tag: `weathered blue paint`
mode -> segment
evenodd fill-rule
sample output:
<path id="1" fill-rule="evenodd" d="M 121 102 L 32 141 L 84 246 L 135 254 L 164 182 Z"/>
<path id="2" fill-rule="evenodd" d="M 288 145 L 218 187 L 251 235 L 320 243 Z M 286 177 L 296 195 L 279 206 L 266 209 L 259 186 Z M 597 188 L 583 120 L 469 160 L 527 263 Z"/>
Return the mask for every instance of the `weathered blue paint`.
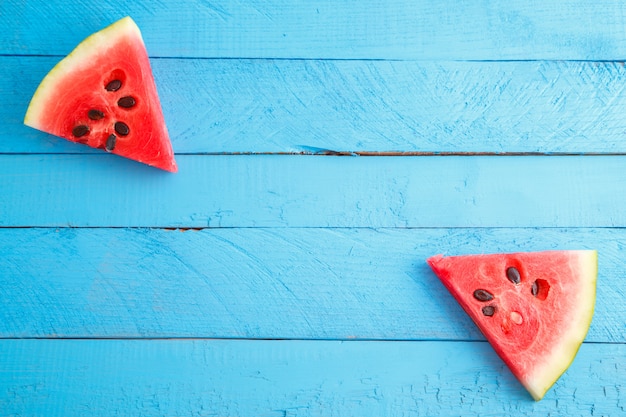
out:
<path id="1" fill-rule="evenodd" d="M 153 59 L 152 63 L 174 149 L 178 153 L 307 153 L 322 150 L 341 152 L 448 152 L 625 153 L 626 109 L 626 69 L 619 63 L 533 61 L 499 62 L 322 61 L 318 60 L 230 60 Z M 0 115 L 6 123 L 0 134 L 0 152 L 83 153 L 88 149 L 36 131 L 23 125 L 22 120 L 30 98 L 41 79 L 60 57 L 0 57 L 0 64 L 8 73 L 0 79 Z"/>
<path id="2" fill-rule="evenodd" d="M 0 47 L 0 54 L 44 54 L 65 55 L 84 37 L 126 15 L 132 15 L 142 28 L 146 42 L 153 56 L 220 58 L 246 57 L 255 58 L 362 59 L 484 60 L 514 60 L 537 59 L 560 60 L 622 60 L 626 55 L 626 39 L 623 26 L 626 5 L 620 2 L 604 1 L 565 0 L 548 4 L 541 0 L 483 1 L 461 0 L 429 1 L 387 0 L 383 3 L 375 0 L 256 1 L 234 2 L 227 0 L 160 1 L 156 2 L 113 0 L 106 3 L 59 0 L 21 0 L 3 4 L 3 27 L 5 35 Z"/>
<path id="3" fill-rule="evenodd" d="M 0 66 L 0 264 L 0 415 L 167 415 L 344 416 L 623 415 L 626 332 L 626 293 L 622 284 L 626 222 L 626 107 L 624 58 L 626 54 L 626 5 L 616 2 L 464 1 L 232 1 L 193 0 L 82 2 L 26 0 L 1 3 Z M 598 301 L 590 332 L 571 368 L 539 404 L 530 399 L 423 261 L 439 251 L 450 254 L 577 248 L 599 249 Z M 181 172 L 174 175 L 60 140 L 21 125 L 31 95 L 46 72 L 88 34 L 129 13 L 139 23 L 146 41 Z"/>
<path id="4" fill-rule="evenodd" d="M 591 342 L 626 343 L 624 288 L 621 284 L 626 229 L 546 229 L 540 232 L 533 228 L 495 229 L 242 228 L 225 228 L 192 230 L 82 228 L 10 229 L 0 229 L 0 246 L 4 248 L 0 270 L 3 284 L 0 290 L 0 337 L 173 337 L 317 339 L 485 340 L 427 266 L 425 259 L 438 253 L 450 254 L 594 248 L 600 252 L 598 298 L 595 316 L 587 338 Z"/>
<path id="5" fill-rule="evenodd" d="M 480 156 L 346 157 L 262 155 L 181 155 L 177 157 L 179 172 L 173 175 L 105 152 L 97 155 L 0 155 L 0 194 L 12 197 L 0 200 L 0 226 L 189 227 L 620 227 L 626 226 L 626 212 L 619 196 L 626 188 L 626 156 Z"/>
<path id="6" fill-rule="evenodd" d="M 134 415 L 269 416 L 335 416 L 356 415 L 370 417 L 385 415 L 420 416 L 499 415 L 560 415 L 619 415 L 624 400 L 616 381 L 623 380 L 623 369 L 626 346 L 622 344 L 585 344 L 571 367 L 541 402 L 535 404 L 485 342 L 454 342 L 269 341 L 193 340 L 4 340 L 0 342 L 0 408 L 9 415 Z"/>

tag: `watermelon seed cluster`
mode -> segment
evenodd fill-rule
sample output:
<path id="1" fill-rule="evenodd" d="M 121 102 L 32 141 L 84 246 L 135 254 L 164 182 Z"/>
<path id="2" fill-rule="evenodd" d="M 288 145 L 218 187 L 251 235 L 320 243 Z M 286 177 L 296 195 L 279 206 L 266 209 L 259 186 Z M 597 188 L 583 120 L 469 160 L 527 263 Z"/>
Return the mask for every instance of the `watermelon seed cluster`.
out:
<path id="1" fill-rule="evenodd" d="M 493 300 L 494 296 L 489 291 L 482 289 L 478 289 L 473 292 L 474 298 L 481 302 L 487 302 Z M 488 316 L 493 316 L 496 310 L 495 306 L 491 305 L 488 305 L 481 308 L 483 315 Z"/>
<path id="2" fill-rule="evenodd" d="M 121 136 L 126 136 L 130 133 L 130 129 L 128 125 L 121 121 L 115 121 L 114 126 L 115 134 L 110 134 L 107 138 L 104 147 L 105 150 L 109 152 L 113 151 L 115 147 L 117 138 L 116 134 Z M 89 125 L 82 124 L 75 126 L 72 130 L 72 134 L 77 138 L 79 143 L 85 143 L 88 141 L 84 138 L 90 131 Z M 136 105 L 136 99 L 131 96 L 124 96 L 117 101 L 117 105 L 122 108 L 129 109 Z M 104 87 L 106 91 L 115 92 L 119 90 L 122 86 L 122 81 L 118 79 L 114 79 L 107 83 Z M 96 109 L 90 109 L 87 115 L 90 120 L 96 121 L 101 120 L 105 117 L 105 113 L 103 111 Z"/>
<path id="3" fill-rule="evenodd" d="M 546 280 L 538 279 L 532 283 L 530 291 L 532 295 L 542 301 L 546 299 L 550 286 Z M 506 269 L 506 277 L 512 284 L 519 285 L 521 282 L 521 275 L 518 269 L 514 267 L 510 267 Z M 493 300 L 495 296 L 485 289 L 478 289 L 473 292 L 473 297 L 480 302 L 488 302 Z M 484 315 L 489 317 L 494 315 L 496 311 L 496 305 L 486 305 L 488 306 L 483 306 L 481 310 Z M 516 312 L 511 312 L 516 315 L 512 320 L 518 324 L 522 323 L 522 317 Z"/>

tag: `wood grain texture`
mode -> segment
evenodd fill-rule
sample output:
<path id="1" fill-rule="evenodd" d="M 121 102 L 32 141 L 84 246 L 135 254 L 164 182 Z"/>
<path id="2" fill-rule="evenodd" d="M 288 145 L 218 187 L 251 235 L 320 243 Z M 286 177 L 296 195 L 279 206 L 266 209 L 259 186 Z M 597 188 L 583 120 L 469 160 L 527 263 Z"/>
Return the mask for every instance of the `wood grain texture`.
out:
<path id="1" fill-rule="evenodd" d="M 494 1 L 449 0 L 438 2 L 425 1 L 391 0 L 382 3 L 374 0 L 258 1 L 235 2 L 210 0 L 141 2 L 111 1 L 103 3 L 61 0 L 5 0 L 2 4 L 3 39 L 0 45 L 0 54 L 44 54 L 65 55 L 79 42 L 91 33 L 126 15 L 131 15 L 140 25 L 151 55 L 172 57 L 337 58 L 452 60 L 622 60 L 626 54 L 626 39 L 624 29 L 626 12 L 621 2 L 568 0 L 547 4 L 541 0 L 500 2 Z"/>
<path id="2" fill-rule="evenodd" d="M 626 294 L 622 281 L 625 253 L 626 79 L 626 5 L 619 2 L 566 0 L 551 4 L 540 1 L 302 1 L 159 0 L 149 1 L 4 0 L 0 2 L 0 122 L 0 406 L 1 415 L 374 416 L 491 416 L 514 415 L 623 416 L 626 355 Z M 430 255 L 582 248 L 599 250 L 599 275 L 596 311 L 587 338 L 571 367 L 541 403 L 533 402 L 423 261 Z M 76 145 L 22 126 L 25 108 L 41 78 L 84 37 L 125 15 L 132 15 L 143 31 L 181 172 L 174 175 Z"/>
<path id="3" fill-rule="evenodd" d="M 460 411 L 466 416 L 517 415 L 619 416 L 625 410 L 624 392 L 615 383 L 623 378 L 626 345 L 584 344 L 573 364 L 541 402 L 535 403 L 495 355 L 487 343 L 457 342 L 403 342 L 265 341 L 175 340 L 164 341 L 120 340 L 101 341 L 82 340 L 0 340 L 0 408 L 9 415 L 105 415 L 128 416 L 142 415 L 213 416 L 365 416 L 458 416 Z"/>
<path id="4" fill-rule="evenodd" d="M 625 156 L 496 156 L 344 157 L 255 155 L 233 156 L 178 156 L 179 173 L 172 175 L 117 156 L 102 153 L 97 155 L 0 155 L 0 194 L 12 197 L 0 199 L 0 226 L 197 227 L 625 227 L 626 217 L 622 200 L 618 198 L 626 187 Z"/>
<path id="5" fill-rule="evenodd" d="M 459 152 L 626 153 L 626 110 L 626 71 L 620 63 L 560 62 L 402 62 L 378 61 L 237 60 L 153 59 L 152 63 L 174 149 L 178 153 L 316 153 L 328 151 L 343 152 Z M 8 76 L 0 78 L 0 116 L 5 123 L 0 138 L 0 153 L 88 153 L 88 148 L 38 132 L 23 125 L 23 118 L 30 99 L 40 81 L 59 59 L 46 57 L 0 57 L 0 63 Z"/>
<path id="6" fill-rule="evenodd" d="M 565 249 L 596 249 L 600 252 L 596 312 L 587 340 L 594 342 L 626 343 L 626 293 L 621 282 L 626 238 L 625 229 L 371 229 L 261 228 L 172 231 L 157 229 L 25 229 L 0 229 L 0 246 L 4 255 L 0 258 L 0 337 L 169 337 L 333 339 L 484 340 L 472 323 L 433 274 L 424 259 L 439 253 L 457 254 Z"/>

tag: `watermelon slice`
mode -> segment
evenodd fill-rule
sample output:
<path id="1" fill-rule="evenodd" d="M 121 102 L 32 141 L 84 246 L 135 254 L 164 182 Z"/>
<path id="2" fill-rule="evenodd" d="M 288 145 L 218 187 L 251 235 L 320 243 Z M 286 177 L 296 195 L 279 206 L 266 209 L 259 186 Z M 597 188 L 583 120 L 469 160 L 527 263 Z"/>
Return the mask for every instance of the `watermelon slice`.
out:
<path id="1" fill-rule="evenodd" d="M 589 328 L 594 311 L 597 273 L 597 252 L 592 250 L 554 251 L 501 254 L 450 256 L 437 255 L 426 260 L 445 286 L 477 325 L 497 353 L 536 401 L 540 400 L 572 362 Z"/>
<path id="2" fill-rule="evenodd" d="M 33 128 L 79 143 L 103 150 L 175 173 L 177 167 L 153 77 L 146 49 L 139 29 L 130 17 L 126 17 L 91 35 L 82 42 L 47 74 L 37 89 L 26 112 L 24 123 Z"/>

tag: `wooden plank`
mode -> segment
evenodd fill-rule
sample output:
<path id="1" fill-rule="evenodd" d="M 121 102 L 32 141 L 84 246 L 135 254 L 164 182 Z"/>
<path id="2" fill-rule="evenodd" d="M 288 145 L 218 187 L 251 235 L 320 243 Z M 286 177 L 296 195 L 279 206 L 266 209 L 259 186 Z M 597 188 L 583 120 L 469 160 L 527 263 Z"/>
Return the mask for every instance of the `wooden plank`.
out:
<path id="1" fill-rule="evenodd" d="M 464 416 L 505 415 L 619 415 L 624 411 L 623 372 L 626 344 L 584 344 L 572 365 L 541 402 L 535 403 L 486 343 L 458 342 L 406 342 L 258 341 L 191 340 L 1 340 L 0 345 L 0 407 L 7 415 L 79 415 L 92 414 L 126 416 L 151 415 L 342 416 L 420 415 L 457 416 L 461 409 Z"/>
<path id="2" fill-rule="evenodd" d="M 177 156 L 180 172 L 171 174 L 113 155 L 103 153 L 96 155 L 0 155 L 0 196 L 11 196 L 0 200 L 0 226 L 197 227 L 626 227 L 623 192 L 626 187 L 625 156 L 493 156 L 347 157 L 254 155 L 234 156 Z"/>
<path id="3" fill-rule="evenodd" d="M 475 2 L 470 0 L 425 1 L 389 0 L 383 3 L 373 0 L 346 1 L 338 2 L 333 0 L 240 2 L 208 0 L 151 2 L 147 1 L 128 2 L 117 0 L 105 4 L 60 0 L 39 1 L 27 0 L 3 2 L 3 37 L 0 43 L 0 54 L 66 54 L 83 38 L 127 14 L 133 16 L 141 27 L 150 53 L 154 56 L 183 57 L 243 57 L 318 58 L 520 60 L 530 59 L 583 60 L 622 60 L 626 54 L 626 39 L 623 35 L 626 12 L 621 2 L 569 0 L 549 5 L 542 1 Z"/>
<path id="4" fill-rule="evenodd" d="M 261 60 L 200 60 L 154 59 L 152 63 L 174 148 L 177 153 L 207 153 L 270 152 L 274 153 L 359 152 L 466 152 L 625 153 L 626 109 L 626 69 L 619 63 L 557 62 L 430 62 Z M 87 149 L 23 126 L 22 121 L 31 96 L 42 78 L 58 59 L 42 57 L 0 57 L 0 65 L 6 69 L 6 76 L 0 78 L 0 116 L 4 123 L 0 138 L 0 153 L 83 153 Z"/>
<path id="5" fill-rule="evenodd" d="M 248 229 L 212 229 L 180 231 L 153 229 L 4 229 L 0 229 L 0 337 L 177 337 L 326 339 L 457 340 L 485 340 L 427 266 L 424 259 L 438 253 L 454 254 L 589 248 L 599 250 L 599 275 L 596 311 L 587 341 L 626 343 L 626 295 L 622 281 L 625 229 L 312 229 Z"/>

